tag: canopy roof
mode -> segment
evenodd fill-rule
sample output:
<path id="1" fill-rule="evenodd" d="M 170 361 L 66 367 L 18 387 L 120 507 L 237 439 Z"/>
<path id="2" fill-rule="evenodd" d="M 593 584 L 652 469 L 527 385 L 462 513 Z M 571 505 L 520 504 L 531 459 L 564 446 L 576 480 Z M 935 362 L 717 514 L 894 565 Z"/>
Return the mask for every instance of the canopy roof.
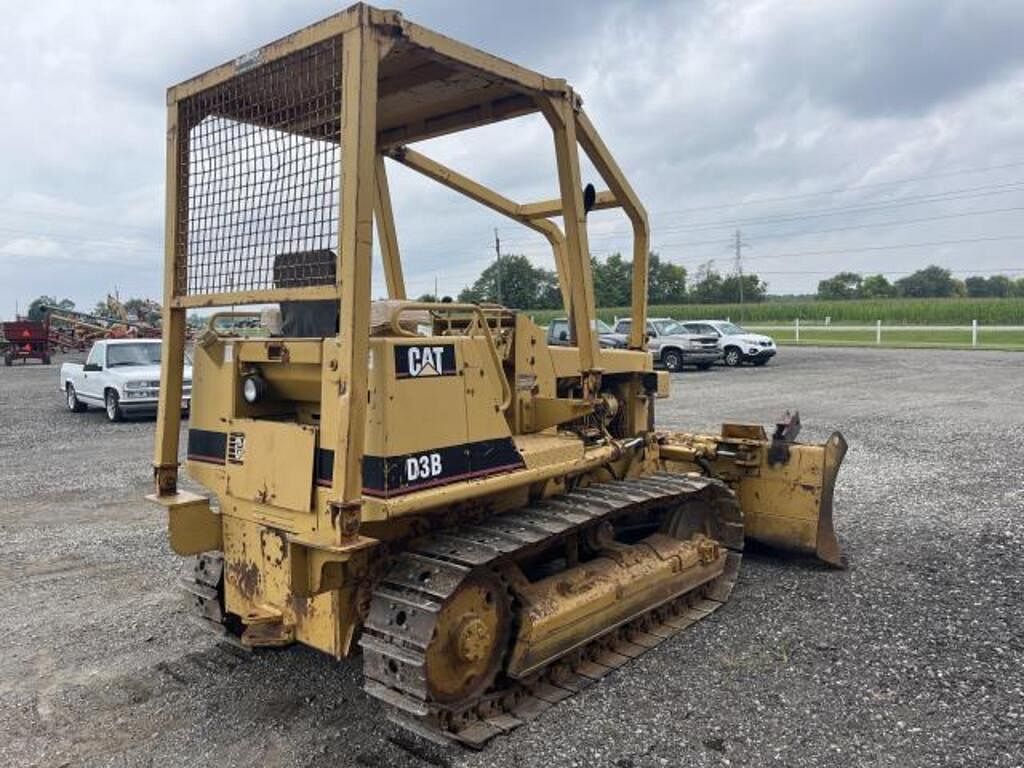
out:
<path id="1" fill-rule="evenodd" d="M 377 124 L 380 146 L 412 142 L 537 111 L 535 96 L 567 92 L 564 80 L 551 79 L 405 20 L 399 12 L 375 9 L 362 3 L 169 89 L 168 103 L 181 102 L 192 125 L 211 115 L 270 127 L 280 131 L 336 141 L 340 135 L 341 74 L 344 56 L 341 40 L 342 33 L 359 25 L 370 25 L 380 37 L 383 55 L 379 63 Z M 289 93 L 287 107 L 278 96 L 286 82 Z"/>

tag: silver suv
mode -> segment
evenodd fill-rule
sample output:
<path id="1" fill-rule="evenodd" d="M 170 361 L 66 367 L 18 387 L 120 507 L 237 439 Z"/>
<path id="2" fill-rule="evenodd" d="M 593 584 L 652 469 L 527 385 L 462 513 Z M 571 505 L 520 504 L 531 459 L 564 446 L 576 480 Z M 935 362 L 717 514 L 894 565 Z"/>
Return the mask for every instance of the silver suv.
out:
<path id="1" fill-rule="evenodd" d="M 655 364 L 659 363 L 670 371 L 680 371 L 686 365 L 692 365 L 701 370 L 706 370 L 722 359 L 722 352 L 719 347 L 717 337 L 691 333 L 678 323 L 670 318 L 651 318 L 647 320 L 646 333 L 648 338 L 647 349 L 652 352 Z M 619 320 L 614 329 L 619 334 L 629 334 L 631 327 L 631 320 Z"/>
<path id="2" fill-rule="evenodd" d="M 710 320 L 712 321 L 682 321 L 681 325 L 690 332 L 714 337 L 718 346 L 722 350 L 724 363 L 732 368 L 748 361 L 757 366 L 765 365 L 776 353 L 776 344 L 771 337 L 750 332 L 727 321 Z"/>

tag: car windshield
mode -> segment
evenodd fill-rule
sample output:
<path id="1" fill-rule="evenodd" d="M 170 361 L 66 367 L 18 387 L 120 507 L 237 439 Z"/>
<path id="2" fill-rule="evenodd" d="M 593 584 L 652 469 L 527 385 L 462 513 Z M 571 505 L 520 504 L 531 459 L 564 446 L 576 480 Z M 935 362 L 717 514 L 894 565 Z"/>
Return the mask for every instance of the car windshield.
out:
<path id="1" fill-rule="evenodd" d="M 598 334 L 609 334 L 614 333 L 614 329 L 602 320 L 598 319 L 595 322 L 595 328 Z"/>
<path id="2" fill-rule="evenodd" d="M 670 320 L 665 320 L 661 321 L 652 321 L 659 335 L 671 335 L 688 334 L 687 330 L 678 322 Z"/>
<path id="3" fill-rule="evenodd" d="M 739 335 L 749 333 L 746 330 L 734 324 L 728 322 L 718 323 L 718 327 L 721 332 L 726 335 Z"/>
<path id="4" fill-rule="evenodd" d="M 162 343 L 139 343 L 137 344 L 114 344 L 109 346 L 107 350 L 107 367 L 156 365 L 160 363 Z"/>

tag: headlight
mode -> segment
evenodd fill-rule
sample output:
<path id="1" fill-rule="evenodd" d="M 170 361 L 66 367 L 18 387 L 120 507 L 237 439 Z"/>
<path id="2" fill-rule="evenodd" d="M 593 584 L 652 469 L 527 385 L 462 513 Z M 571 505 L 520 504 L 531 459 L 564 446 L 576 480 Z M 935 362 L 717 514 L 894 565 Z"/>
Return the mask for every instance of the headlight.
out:
<path id="1" fill-rule="evenodd" d="M 254 404 L 261 400 L 265 394 L 266 390 L 266 382 L 257 374 L 248 375 L 244 380 L 242 389 L 243 397 L 247 403 Z"/>

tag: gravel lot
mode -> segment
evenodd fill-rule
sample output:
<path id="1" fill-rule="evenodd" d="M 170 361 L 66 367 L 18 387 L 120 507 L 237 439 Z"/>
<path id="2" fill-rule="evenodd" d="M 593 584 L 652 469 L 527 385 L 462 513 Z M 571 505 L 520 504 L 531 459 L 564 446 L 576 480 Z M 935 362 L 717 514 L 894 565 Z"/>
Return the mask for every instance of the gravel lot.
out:
<path id="1" fill-rule="evenodd" d="M 823 440 L 833 428 L 842 429 L 851 445 L 836 494 L 836 527 L 852 566 L 844 573 L 756 554 L 747 556 L 732 601 L 719 612 L 478 754 L 426 745 L 403 736 L 359 689 L 360 660 L 339 663 L 302 647 L 247 655 L 223 650 L 185 620 L 174 585 L 183 565 L 165 545 L 162 515 L 140 499 L 149 489 L 153 423 L 145 420 L 113 425 L 98 411 L 71 415 L 55 390 L 56 367 L 0 368 L 0 631 L 6 639 L 0 659 L 0 741 L 7 765 L 226 766 L 602 766 L 723 765 L 848 766 L 1024 765 L 1024 471 L 1024 354 L 979 352 L 786 348 L 765 368 L 674 375 L 674 394 L 658 411 L 661 426 L 713 428 L 724 419 L 771 422 L 784 408 L 800 406 L 806 440 Z"/>

